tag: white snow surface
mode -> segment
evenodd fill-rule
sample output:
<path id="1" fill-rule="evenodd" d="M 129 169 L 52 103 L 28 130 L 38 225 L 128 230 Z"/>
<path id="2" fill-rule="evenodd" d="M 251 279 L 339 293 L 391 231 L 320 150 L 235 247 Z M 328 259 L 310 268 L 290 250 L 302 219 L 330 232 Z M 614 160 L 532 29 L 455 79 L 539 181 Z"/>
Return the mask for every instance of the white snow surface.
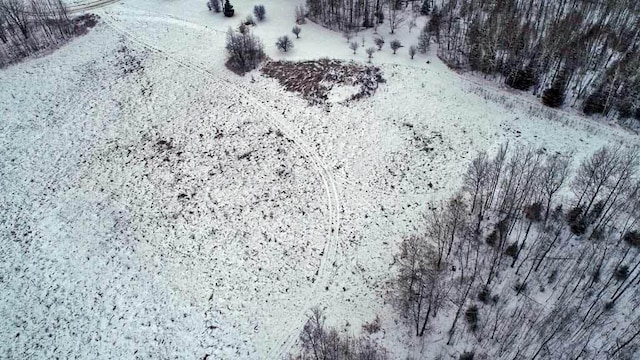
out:
<path id="1" fill-rule="evenodd" d="M 0 168 L 0 287 L 0 358 L 135 358 L 279 359 L 294 346 L 309 309 L 316 305 L 327 309 L 328 322 L 352 333 L 379 314 L 386 332 L 378 338 L 391 352 L 391 358 L 430 357 L 397 321 L 384 284 L 393 276 L 393 256 L 402 237 L 420 229 L 425 208 L 457 190 L 468 163 L 479 150 L 492 150 L 505 141 L 536 145 L 550 152 L 590 153 L 604 144 L 638 141 L 622 128 L 583 118 L 571 112 L 547 110 L 534 98 L 510 92 L 491 83 L 450 71 L 431 53 L 410 60 L 405 47 L 394 56 L 388 47 L 374 54 L 373 63 L 381 67 L 386 81 L 372 97 L 354 102 L 340 103 L 350 91 L 338 91 L 331 108 L 314 107 L 256 71 L 241 77 L 225 70 L 224 32 L 251 12 L 254 2 L 235 0 L 235 18 L 209 13 L 203 1 L 126 0 L 92 11 L 102 17 L 97 27 L 50 54 L 0 70 Z M 277 37 L 290 33 L 298 1 L 264 0 L 268 18 L 254 28 L 272 59 L 300 60 L 327 57 L 367 62 L 363 47 L 354 56 L 342 36 L 308 21 L 290 53 L 279 53 L 274 44 Z M 417 41 L 418 30 L 399 29 L 395 37 L 382 27 L 378 30 L 388 40 L 398 37 L 406 46 Z M 366 47 L 373 46 L 373 31 L 364 32 Z"/>

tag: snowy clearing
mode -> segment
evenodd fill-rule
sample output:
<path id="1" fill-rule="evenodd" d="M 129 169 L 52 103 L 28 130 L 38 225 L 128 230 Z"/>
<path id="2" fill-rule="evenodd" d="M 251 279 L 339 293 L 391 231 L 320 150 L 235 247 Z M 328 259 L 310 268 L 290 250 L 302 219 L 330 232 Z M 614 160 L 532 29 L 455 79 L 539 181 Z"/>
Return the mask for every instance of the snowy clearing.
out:
<path id="1" fill-rule="evenodd" d="M 508 93 L 492 84 L 452 72 L 432 54 L 410 60 L 403 47 L 396 56 L 387 48 L 374 55 L 373 64 L 381 68 L 385 81 L 373 96 L 346 103 L 340 101 L 351 95 L 350 88 L 332 89 L 329 108 L 315 106 L 256 71 L 239 78 L 224 67 L 225 31 L 251 12 L 254 2 L 235 1 L 236 17 L 229 19 L 209 13 L 203 1 L 161 2 L 146 0 L 125 0 L 91 11 L 102 17 L 95 28 L 50 54 L 0 70 L 1 201 L 0 294 L 0 353 L 2 357 L 159 358 L 276 359 L 287 354 L 296 341 L 307 311 L 314 305 L 330 308 L 328 322 L 355 332 L 378 314 L 387 333 L 380 338 L 395 359 L 419 352 L 420 344 L 409 344 L 384 297 L 398 239 L 418 228 L 424 209 L 458 188 L 468 162 L 479 150 L 494 149 L 505 141 L 540 145 L 550 152 L 590 153 L 606 143 L 637 141 L 634 134 L 566 112 L 549 112 L 528 96 Z M 355 56 L 340 35 L 308 22 L 291 52 L 281 54 L 274 46 L 276 38 L 292 31 L 296 1 L 264 0 L 268 18 L 254 28 L 273 60 L 305 60 L 326 57 L 367 62 L 363 48 Z M 416 35 L 399 28 L 398 37 L 408 45 Z M 372 34 L 367 32 L 365 41 L 371 45 Z"/>

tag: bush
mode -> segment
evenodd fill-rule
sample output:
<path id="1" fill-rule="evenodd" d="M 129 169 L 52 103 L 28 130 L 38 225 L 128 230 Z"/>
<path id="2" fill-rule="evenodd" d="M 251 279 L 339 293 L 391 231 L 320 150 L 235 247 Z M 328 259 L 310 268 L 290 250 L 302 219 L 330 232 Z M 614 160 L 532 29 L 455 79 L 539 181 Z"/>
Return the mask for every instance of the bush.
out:
<path id="1" fill-rule="evenodd" d="M 518 253 L 518 243 L 516 242 L 512 242 L 505 250 L 505 254 L 515 259 Z"/>
<path id="2" fill-rule="evenodd" d="M 485 240 L 486 244 L 493 247 L 494 245 L 495 247 L 498 237 L 497 230 L 493 230 L 486 238 Z"/>
<path id="3" fill-rule="evenodd" d="M 263 21 L 264 20 L 266 15 L 266 11 L 264 5 L 255 5 L 253 11 L 255 16 L 259 21 Z"/>
<path id="4" fill-rule="evenodd" d="M 221 10 L 220 0 L 209 0 L 207 4 L 208 7 L 210 11 L 213 11 L 220 14 Z"/>
<path id="5" fill-rule="evenodd" d="M 256 23 L 253 17 L 254 16 L 248 15 L 243 23 L 244 25 L 249 26 L 256 25 Z"/>
<path id="6" fill-rule="evenodd" d="M 605 113 L 606 107 L 605 109 L 606 98 L 602 92 L 596 91 L 587 97 L 583 104 L 583 111 L 586 115 L 601 114 Z"/>
<path id="7" fill-rule="evenodd" d="M 576 235 L 581 235 L 585 233 L 586 229 L 586 223 L 583 216 L 583 208 L 580 206 L 576 206 L 567 213 L 566 218 L 567 222 L 570 227 L 571 232 Z"/>
<path id="8" fill-rule="evenodd" d="M 543 91 L 542 98 L 542 103 L 547 106 L 553 108 L 558 108 L 564 104 L 565 96 L 562 90 L 557 88 L 552 87 L 547 89 Z"/>
<path id="9" fill-rule="evenodd" d="M 473 360 L 474 358 L 474 352 L 466 352 L 466 351 L 459 356 L 459 360 Z"/>
<path id="10" fill-rule="evenodd" d="M 620 265 L 615 269 L 614 276 L 618 281 L 624 281 L 629 275 L 629 267 L 626 265 Z"/>
<path id="11" fill-rule="evenodd" d="M 396 52 L 400 47 L 401 49 L 402 45 L 400 41 L 396 39 L 395 39 L 390 42 L 390 46 L 393 51 L 393 54 L 396 54 Z"/>
<path id="12" fill-rule="evenodd" d="M 276 45 L 278 49 L 284 52 L 286 52 L 294 47 L 293 43 L 287 35 L 286 35 L 279 37 L 277 41 L 276 40 Z"/>
<path id="13" fill-rule="evenodd" d="M 373 57 L 374 51 L 375 53 L 375 48 L 371 47 L 370 47 L 365 50 L 369 60 L 370 63 L 371 61 L 371 60 Z"/>
<path id="14" fill-rule="evenodd" d="M 430 14 L 430 0 L 423 0 L 422 5 L 420 11 L 421 15 L 422 15 L 426 16 Z"/>
<path id="15" fill-rule="evenodd" d="M 253 35 L 247 30 L 245 33 L 235 32 L 229 28 L 225 47 L 228 54 L 227 66 L 236 73 L 243 74 L 256 68 L 260 62 L 264 60 L 265 56 L 262 43 L 257 37 Z"/>
<path id="16" fill-rule="evenodd" d="M 349 43 L 349 47 L 352 51 L 353 49 L 353 54 L 356 54 L 356 52 L 359 47 L 359 43 L 356 41 Z"/>
<path id="17" fill-rule="evenodd" d="M 526 292 L 527 288 L 527 287 L 526 283 L 525 283 L 518 281 L 514 284 L 513 288 L 518 294 Z"/>
<path id="18" fill-rule="evenodd" d="M 376 38 L 375 37 L 374 42 L 378 48 L 379 52 L 381 49 L 385 42 L 383 38 Z"/>
<path id="19" fill-rule="evenodd" d="M 478 298 L 482 303 L 487 304 L 491 301 L 491 296 L 489 288 L 485 286 L 482 289 L 478 294 Z"/>
<path id="20" fill-rule="evenodd" d="M 629 246 L 636 247 L 640 247 L 640 232 L 636 230 L 632 231 L 630 231 L 625 233 L 623 239 Z"/>
<path id="21" fill-rule="evenodd" d="M 510 71 L 507 76 L 505 83 L 509 86 L 518 90 L 526 91 L 537 83 L 537 76 L 534 70 L 529 68 L 522 70 Z"/>
<path id="22" fill-rule="evenodd" d="M 468 323 L 469 323 L 471 331 L 472 330 L 473 331 L 477 330 L 478 324 L 478 309 L 476 305 L 471 305 L 465 312 L 465 318 Z"/>

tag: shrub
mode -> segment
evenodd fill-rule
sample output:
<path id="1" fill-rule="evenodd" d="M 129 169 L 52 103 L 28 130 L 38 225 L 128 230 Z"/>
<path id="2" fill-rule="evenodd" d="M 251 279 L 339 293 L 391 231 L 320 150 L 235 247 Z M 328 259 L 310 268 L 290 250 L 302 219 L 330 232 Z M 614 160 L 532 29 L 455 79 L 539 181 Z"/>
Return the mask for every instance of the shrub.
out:
<path id="1" fill-rule="evenodd" d="M 526 91 L 537 83 L 537 76 L 534 70 L 530 68 L 527 68 L 523 70 L 517 70 L 509 72 L 505 81 L 506 84 L 511 87 L 519 90 Z"/>
<path id="2" fill-rule="evenodd" d="M 376 315 L 376 317 L 373 321 L 366 323 L 362 326 L 363 330 L 367 332 L 369 334 L 373 334 L 378 332 L 381 330 L 380 319 L 378 315 Z"/>
<path id="3" fill-rule="evenodd" d="M 562 90 L 557 88 L 552 87 L 547 89 L 543 91 L 542 98 L 542 103 L 547 106 L 553 108 L 557 108 L 563 105 L 565 100 L 565 96 Z"/>
<path id="4" fill-rule="evenodd" d="M 514 284 L 513 288 L 518 294 L 521 293 L 526 292 L 527 288 L 527 287 L 526 283 L 525 283 L 518 281 Z"/>
<path id="5" fill-rule="evenodd" d="M 264 20 L 266 15 L 266 11 L 264 5 L 255 5 L 253 11 L 255 16 L 259 21 L 263 21 Z"/>
<path id="6" fill-rule="evenodd" d="M 278 49 L 284 52 L 286 52 L 294 47 L 293 43 L 287 35 L 286 35 L 279 37 L 277 41 L 276 40 L 276 45 Z"/>
<path id="7" fill-rule="evenodd" d="M 350 42 L 349 47 L 352 51 L 353 49 L 353 54 L 356 54 L 356 52 L 359 46 L 359 43 L 355 41 L 354 42 Z"/>
<path id="8" fill-rule="evenodd" d="M 640 232 L 636 230 L 632 231 L 629 231 L 624 234 L 623 240 L 629 245 L 633 247 L 640 247 Z"/>
<path id="9" fill-rule="evenodd" d="M 498 238 L 497 230 L 494 230 L 486 237 L 485 242 L 490 246 L 495 246 Z"/>
<path id="10" fill-rule="evenodd" d="M 221 9 L 220 0 L 209 0 L 207 4 L 208 7 L 210 11 L 214 11 L 216 13 L 220 13 L 221 11 Z"/>
<path id="11" fill-rule="evenodd" d="M 616 268 L 614 272 L 614 276 L 618 281 L 622 281 L 626 279 L 629 275 L 629 269 L 628 265 L 621 265 Z"/>
<path id="12" fill-rule="evenodd" d="M 381 49 L 385 42 L 383 38 L 382 38 L 379 37 L 374 39 L 374 42 L 378 48 L 379 52 Z"/>
<path id="13" fill-rule="evenodd" d="M 420 11 L 421 15 L 427 16 L 430 12 L 430 0 L 423 0 L 422 5 Z"/>
<path id="14" fill-rule="evenodd" d="M 253 35 L 247 30 L 245 33 L 235 32 L 229 28 L 225 47 L 228 54 L 227 66 L 235 72 L 243 74 L 256 68 L 260 62 L 264 60 L 265 56 L 262 43 L 257 37 Z"/>
<path id="15" fill-rule="evenodd" d="M 600 91 L 596 91 L 587 97 L 583 104 L 583 111 L 586 115 L 601 114 L 605 113 L 606 96 Z"/>
<path id="16" fill-rule="evenodd" d="M 469 323 L 471 331 L 472 330 L 473 331 L 477 330 L 478 322 L 478 309 L 476 305 L 471 305 L 465 312 L 465 318 L 468 323 Z"/>
<path id="17" fill-rule="evenodd" d="M 491 300 L 491 296 L 489 288 L 485 286 L 482 289 L 478 294 L 478 298 L 482 303 L 486 304 L 490 302 Z"/>
<path id="18" fill-rule="evenodd" d="M 249 26 L 256 25 L 256 23 L 253 17 L 254 16 L 248 15 L 243 23 L 244 25 Z"/>
<path id="19" fill-rule="evenodd" d="M 365 50 L 367 54 L 370 63 L 374 53 L 375 52 L 375 48 L 371 47 L 370 47 Z"/>
<path id="20" fill-rule="evenodd" d="M 395 39 L 390 42 L 390 46 L 393 51 L 393 54 L 396 54 L 396 52 L 400 47 L 401 49 L 402 45 L 400 41 L 396 39 Z"/>
<path id="21" fill-rule="evenodd" d="M 466 351 L 459 356 L 459 360 L 473 360 L 474 358 L 474 352 L 466 352 Z"/>
<path id="22" fill-rule="evenodd" d="M 539 201 L 528 206 L 524 208 L 525 217 L 530 221 L 534 221 L 536 222 L 541 220 L 542 218 L 542 213 L 543 207 L 541 203 Z"/>
<path id="23" fill-rule="evenodd" d="M 292 33 L 296 35 L 296 38 L 299 38 L 299 35 L 301 31 L 301 28 L 297 25 L 292 28 Z"/>
<path id="24" fill-rule="evenodd" d="M 576 235 L 581 235 L 585 233 L 586 229 L 586 223 L 583 216 L 582 217 L 583 209 L 581 206 L 576 206 L 569 211 L 566 216 L 567 223 L 569 224 L 571 232 Z"/>
<path id="25" fill-rule="evenodd" d="M 516 242 L 512 242 L 505 250 L 505 254 L 515 259 L 518 253 L 518 243 Z"/>

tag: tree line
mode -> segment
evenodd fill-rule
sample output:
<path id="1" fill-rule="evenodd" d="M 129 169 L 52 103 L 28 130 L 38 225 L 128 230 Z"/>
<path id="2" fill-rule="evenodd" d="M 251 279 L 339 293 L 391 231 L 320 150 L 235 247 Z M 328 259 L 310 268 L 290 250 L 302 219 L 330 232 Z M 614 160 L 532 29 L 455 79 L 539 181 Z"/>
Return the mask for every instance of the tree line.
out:
<path id="1" fill-rule="evenodd" d="M 465 175 L 463 189 L 426 214 L 424 231 L 403 239 L 398 256 L 398 274 L 394 282 L 393 296 L 401 317 L 418 337 L 442 332 L 447 345 L 465 348 L 464 356 L 482 355 L 492 359 L 630 359 L 640 354 L 640 313 L 634 310 L 640 303 L 640 181 L 638 175 L 638 150 L 619 146 L 602 148 L 579 164 L 571 177 L 572 156 L 545 153 L 540 149 L 504 145 L 492 156 L 482 152 L 472 161 Z"/>
<path id="2" fill-rule="evenodd" d="M 429 7 L 433 0 L 316 0 L 306 0 L 306 6 L 308 11 L 307 16 L 312 20 L 329 28 L 344 31 L 357 31 L 364 28 L 374 28 L 383 23 L 387 19 L 392 31 L 405 21 L 404 10 L 410 7 L 415 10 L 423 6 Z"/>
<path id="3" fill-rule="evenodd" d="M 548 106 L 557 107 L 566 103 L 580 108 L 587 114 L 599 114 L 640 119 L 640 75 L 637 70 L 640 66 L 640 3 L 633 0 L 565 0 L 553 1 L 531 0 L 448 0 L 433 13 L 429 24 L 432 35 L 440 44 L 438 55 L 450 66 L 479 72 L 495 78 L 516 89 L 533 91 Z"/>
<path id="4" fill-rule="evenodd" d="M 74 26 L 68 15 L 67 9 L 61 0 L 0 0 L 0 67 L 5 66 L 48 47 L 56 45 L 66 40 L 74 34 Z"/>

